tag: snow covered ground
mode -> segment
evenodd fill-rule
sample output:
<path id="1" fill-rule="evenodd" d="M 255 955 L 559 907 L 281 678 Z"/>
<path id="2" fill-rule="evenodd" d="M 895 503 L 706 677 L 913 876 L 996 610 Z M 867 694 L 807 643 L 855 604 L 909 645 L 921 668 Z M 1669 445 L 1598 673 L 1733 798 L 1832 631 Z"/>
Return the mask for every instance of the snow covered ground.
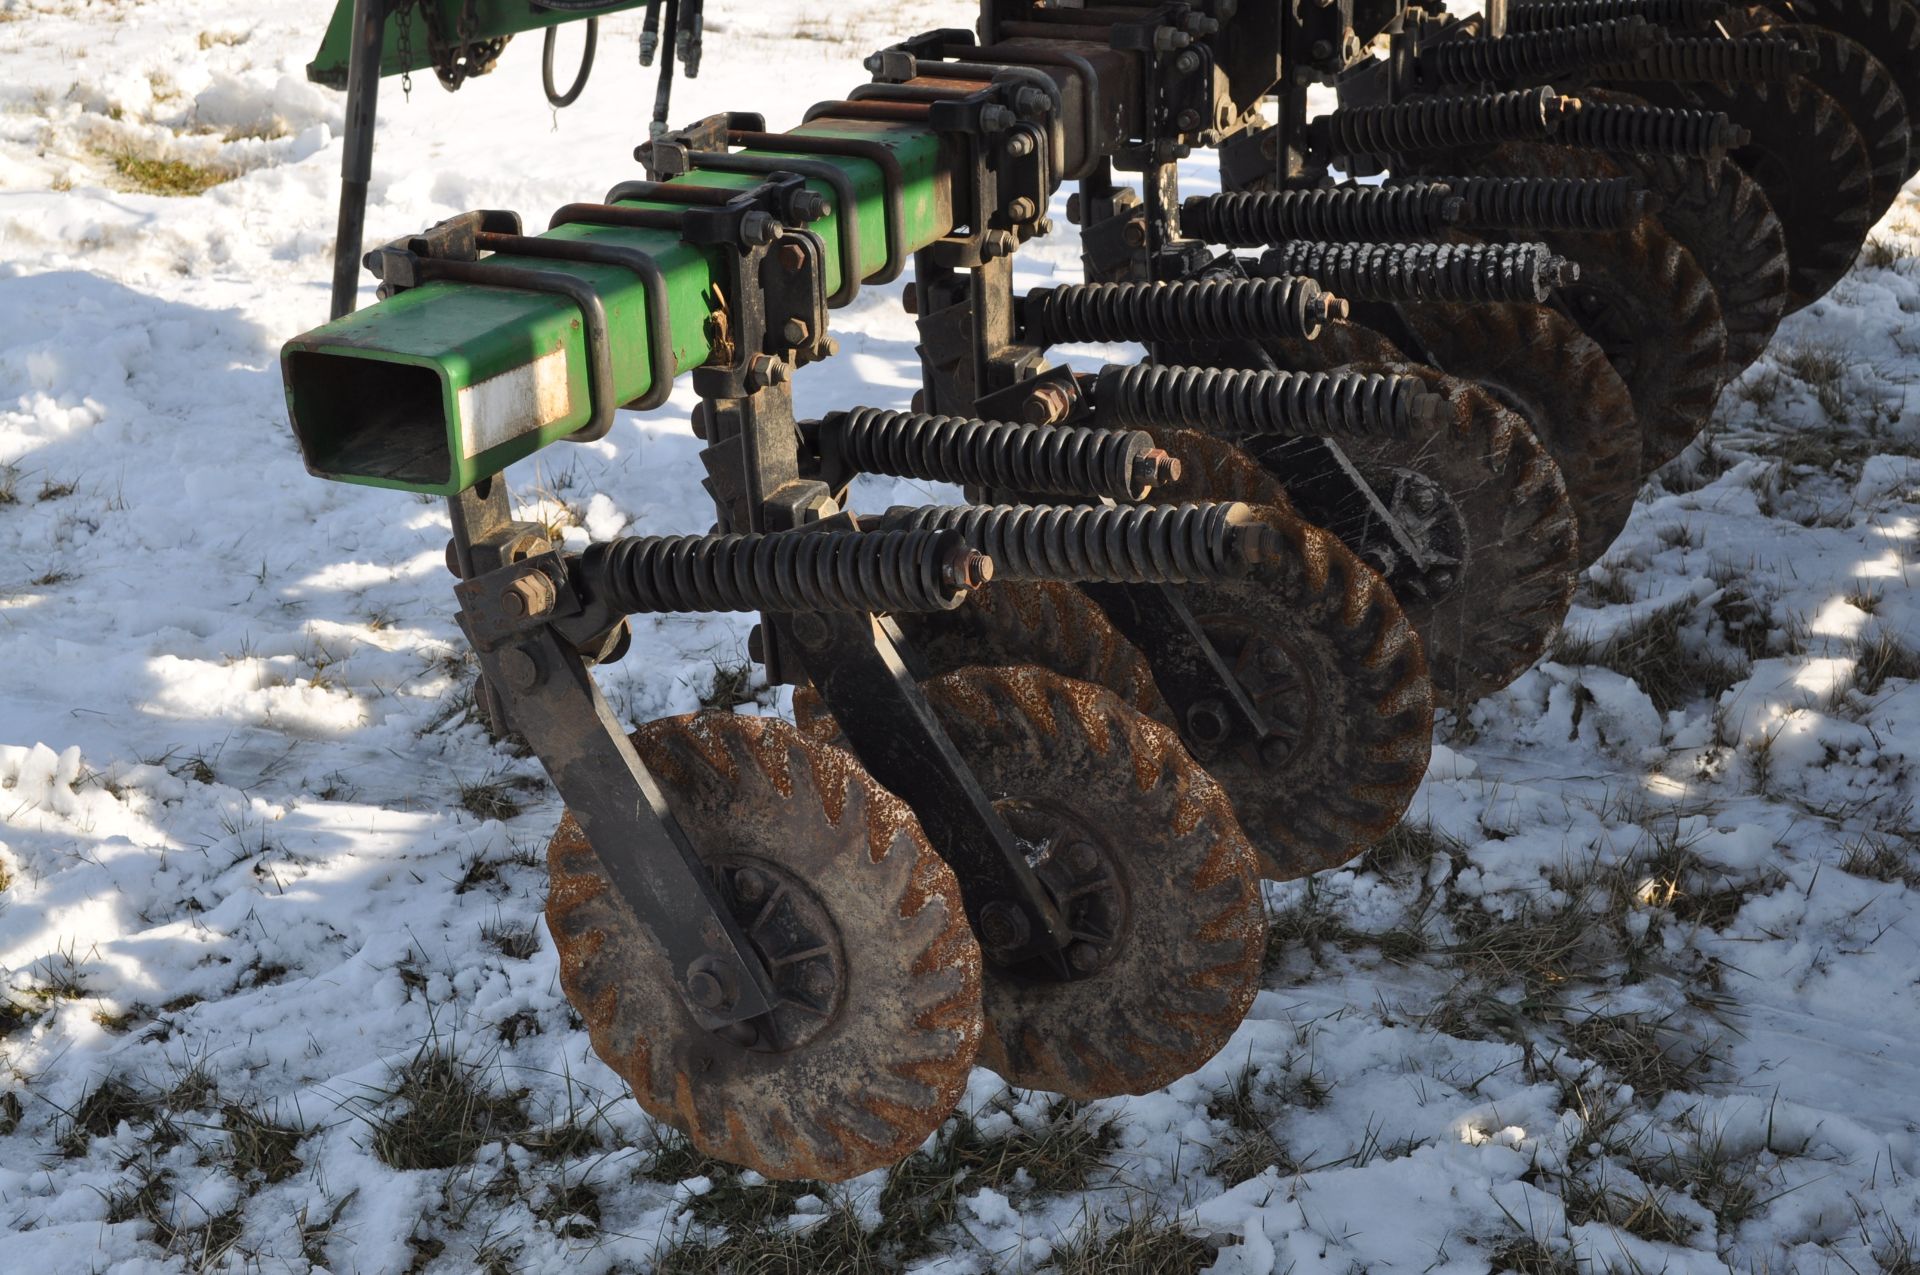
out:
<path id="1" fill-rule="evenodd" d="M 588 1050 L 542 926 L 543 846 L 558 814 L 535 762 L 492 747 L 467 717 L 439 503 L 309 480 L 283 421 L 277 346 L 325 317 L 341 101 L 302 80 L 327 6 L 0 0 L 0 1271 L 803 1269 L 1328 1271 L 1905 1271 L 1920 1263 L 1920 773 L 1920 605 L 1907 568 L 1919 530 L 1920 202 L 1905 194 L 1863 264 L 1729 391 L 1708 438 L 1648 488 L 1625 534 L 1588 578 L 1560 657 L 1445 727 L 1410 826 L 1349 870 L 1273 890 L 1276 948 L 1268 988 L 1224 1054 L 1160 1094 L 1066 1110 L 977 1074 L 964 1111 L 908 1169 L 821 1192 L 756 1186 L 664 1140 Z M 600 72 L 579 106 L 555 117 L 538 97 L 536 42 L 513 44 L 495 75 L 452 97 L 418 76 L 410 105 L 386 84 L 368 237 L 390 238 L 471 206 L 541 211 L 628 178 L 652 90 L 631 64 L 636 18 L 608 22 Z M 847 0 L 830 7 L 714 3 L 705 73 L 676 93 L 675 118 L 750 106 L 779 126 L 861 78 L 858 57 L 899 34 L 971 21 L 962 2 Z M 526 510 L 565 528 L 567 540 L 706 527 L 686 392 L 595 445 L 552 449 L 511 476 Z M 745 661 L 745 617 L 653 620 L 604 683 L 632 719 L 689 711 Z M 904 403 L 917 377 L 897 289 L 872 289 L 838 318 L 843 357 L 799 379 L 802 408 Z M 1027 285 L 1078 274 L 1071 226 L 1021 258 Z M 226 179 L 194 197 L 139 193 L 141 182 L 193 183 L 208 170 Z"/>

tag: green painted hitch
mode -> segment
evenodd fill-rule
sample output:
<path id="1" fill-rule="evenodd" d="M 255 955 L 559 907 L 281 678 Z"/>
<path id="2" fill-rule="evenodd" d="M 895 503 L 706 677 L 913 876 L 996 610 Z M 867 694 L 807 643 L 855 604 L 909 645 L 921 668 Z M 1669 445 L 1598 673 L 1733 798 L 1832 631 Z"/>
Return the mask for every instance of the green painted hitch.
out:
<path id="1" fill-rule="evenodd" d="M 497 286 L 430 281 L 295 338 L 282 347 L 282 367 L 290 419 L 309 471 L 327 479 L 433 494 L 452 495 L 588 425 L 592 415 L 585 325 L 578 304 L 560 296 Z M 869 159 L 781 152 L 774 144 L 734 154 L 832 166 L 853 191 L 853 227 L 845 227 L 840 181 L 808 180 L 831 206 L 828 217 L 810 226 L 824 239 L 828 294 L 842 290 L 849 268 L 859 281 L 897 272 L 905 262 L 894 257 L 926 246 L 953 230 L 951 177 L 945 147 L 936 134 L 914 125 L 836 119 L 802 127 L 793 136 L 879 142 L 897 160 L 900 198 L 896 224 L 883 167 Z M 666 280 L 673 370 L 653 367 L 646 289 L 639 276 L 623 267 L 496 253 L 487 262 L 571 275 L 589 284 L 604 308 L 616 401 L 630 404 L 654 389 L 656 377 L 696 367 L 710 357 L 709 323 L 727 304 L 716 286 L 725 276 L 718 249 L 689 247 L 672 232 L 573 223 L 548 231 L 542 238 L 585 241 L 645 251 Z M 705 187 L 752 188 L 762 177 L 701 169 L 674 180 Z M 675 205 L 631 200 L 622 206 L 671 210 Z M 857 244 L 858 261 L 846 262 L 842 242 Z"/>

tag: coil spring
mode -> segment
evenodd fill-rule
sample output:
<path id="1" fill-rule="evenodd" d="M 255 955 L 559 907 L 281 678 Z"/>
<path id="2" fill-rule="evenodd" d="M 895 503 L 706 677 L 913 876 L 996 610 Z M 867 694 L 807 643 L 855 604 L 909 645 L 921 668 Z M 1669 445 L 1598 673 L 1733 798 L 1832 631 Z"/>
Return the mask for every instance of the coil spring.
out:
<path id="1" fill-rule="evenodd" d="M 1664 37 L 1664 32 L 1637 16 L 1610 21 L 1589 23 L 1497 38 L 1486 37 L 1457 39 L 1420 48 L 1414 63 L 1421 83 L 1429 87 L 1494 82 L 1517 82 L 1555 75 L 1635 56 Z"/>
<path id="2" fill-rule="evenodd" d="M 626 538 L 592 545 L 579 565 L 587 589 L 623 613 L 727 611 L 932 611 L 953 609 L 965 597 L 966 585 L 981 580 L 981 565 L 960 535 L 932 530 L 866 533 L 798 532 Z"/>
<path id="3" fill-rule="evenodd" d="M 1418 424 L 1434 424 L 1447 400 L 1428 391 L 1425 382 L 1416 377 L 1346 371 L 1315 373 L 1138 364 L 1103 368 L 1095 384 L 1095 401 L 1102 414 L 1128 426 L 1195 426 L 1232 439 L 1258 435 L 1365 436 L 1405 436 Z"/>
<path id="4" fill-rule="evenodd" d="M 1652 81 L 1742 83 L 1781 82 L 1814 68 L 1820 58 L 1818 52 L 1792 39 L 1774 36 L 1739 38 L 1689 37 L 1670 40 L 1650 49 L 1636 59 L 1595 68 L 1595 78 L 1606 81 Z"/>
<path id="5" fill-rule="evenodd" d="M 1353 299 L 1373 301 L 1538 302 L 1546 299 L 1551 289 L 1578 279 L 1578 267 L 1540 244 L 1417 244 L 1399 245 L 1295 243 L 1277 246 L 1262 257 L 1257 268 L 1264 273 L 1313 278 Z"/>
<path id="6" fill-rule="evenodd" d="M 1638 16 L 1659 27 L 1703 33 L 1731 12 L 1731 5 L 1724 0 L 1516 0 L 1508 7 L 1508 31 L 1519 34 Z"/>
<path id="7" fill-rule="evenodd" d="M 1465 203 L 1445 186 L 1430 183 L 1389 189 L 1365 187 L 1269 192 L 1234 192 L 1188 198 L 1182 205 L 1181 224 L 1184 233 L 1211 243 L 1233 246 L 1260 246 L 1292 239 L 1356 241 L 1415 237 L 1436 234 L 1460 219 Z"/>
<path id="8" fill-rule="evenodd" d="M 1250 557 L 1241 537 L 1248 531 L 1264 531 L 1263 524 L 1243 522 L 1247 505 L 1217 503 L 1207 504 L 1104 506 L 935 506 L 889 512 L 887 525 L 955 531 L 994 561 L 997 578 L 1123 583 L 1186 583 L 1236 574 Z"/>
<path id="9" fill-rule="evenodd" d="M 1745 145 L 1751 135 L 1723 113 L 1625 104 L 1588 102 L 1566 115 L 1556 140 L 1558 144 L 1612 152 L 1640 152 L 1694 158 L 1718 158 L 1728 149 Z"/>
<path id="10" fill-rule="evenodd" d="M 851 466 L 865 472 L 979 485 L 1010 491 L 1100 495 L 1131 499 L 1151 484 L 1153 439 L 1136 431 L 986 421 L 949 416 L 863 407 L 827 416 L 821 423 L 821 443 L 837 448 Z"/>
<path id="11" fill-rule="evenodd" d="M 1635 179 L 1440 177 L 1428 179 L 1396 179 L 1412 183 L 1425 180 L 1444 182 L 1467 202 L 1462 224 L 1469 227 L 1545 231 L 1601 231 L 1625 229 L 1649 209 L 1650 197 Z"/>
<path id="12" fill-rule="evenodd" d="M 1364 155 L 1383 156 L 1522 140 L 1541 140 L 1555 131 L 1567 103 L 1550 86 L 1492 94 L 1420 99 L 1392 105 L 1338 109 L 1310 123 L 1315 149 L 1333 158 Z"/>
<path id="13" fill-rule="evenodd" d="M 1258 280 L 1220 279 L 1167 283 L 1095 283 L 1036 289 L 1020 299 L 1026 337 L 1043 345 L 1080 341 L 1140 341 L 1196 339 L 1316 337 L 1327 317 L 1345 318 L 1345 306 L 1310 280 L 1272 278 Z"/>

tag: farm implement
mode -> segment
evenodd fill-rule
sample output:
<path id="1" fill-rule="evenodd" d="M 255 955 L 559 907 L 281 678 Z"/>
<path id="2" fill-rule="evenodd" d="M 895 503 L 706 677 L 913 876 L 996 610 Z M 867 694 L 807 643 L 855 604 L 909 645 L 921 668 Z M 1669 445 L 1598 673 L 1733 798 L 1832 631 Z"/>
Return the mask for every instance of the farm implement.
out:
<path id="1" fill-rule="evenodd" d="M 1365 0 L 1083 6 L 985 0 L 976 31 L 936 30 L 873 54 L 866 82 L 779 134 L 743 111 L 658 131 L 635 151 L 646 172 L 555 210 L 538 230 L 504 209 L 468 213 L 367 253 L 382 300 L 288 342 L 282 359 L 292 426 L 310 470 L 325 478 L 447 497 L 459 619 L 482 668 L 481 705 L 537 753 L 570 811 L 551 843 L 548 915 L 567 995 L 640 1103 L 707 1152 L 774 1176 L 842 1179 L 903 1157 L 945 1119 L 977 1061 L 1017 1085 L 1083 1098 L 1156 1090 L 1220 1050 L 1258 990 L 1266 925 L 1259 880 L 1296 878 L 1349 861 L 1396 825 L 1427 768 L 1434 715 L 1503 687 L 1544 654 L 1571 602 L 1576 574 L 1618 534 L 1644 477 L 1682 451 L 1782 319 L 1834 286 L 1913 169 L 1908 102 L 1920 105 L 1920 12 L 1907 0 L 1823 0 L 1737 9 L 1713 0 L 1534 0 L 1467 17 Z M 502 471 L 548 445 L 605 438 L 619 411 L 654 412 L 689 373 L 715 529 L 562 548 L 513 513 Z M 591 672 L 628 654 L 634 614 L 754 611 L 752 657 L 794 692 L 794 722 L 709 712 L 622 729 Z M 909 407 L 852 404 L 800 420 L 792 383 L 834 353 L 832 310 L 907 274 L 923 380 Z M 1013 266 L 1068 186 L 1087 282 L 1018 291 Z M 848 489 L 862 473 L 958 484 L 963 503 L 851 513 Z M 1076 371 L 1054 349 L 1087 342 L 1144 346 L 1145 360 Z M 1196 149 L 1217 153 L 1222 189 L 1183 196 L 1177 172 Z M 1333 85 L 1338 107 L 1311 114 L 1310 86 Z"/>

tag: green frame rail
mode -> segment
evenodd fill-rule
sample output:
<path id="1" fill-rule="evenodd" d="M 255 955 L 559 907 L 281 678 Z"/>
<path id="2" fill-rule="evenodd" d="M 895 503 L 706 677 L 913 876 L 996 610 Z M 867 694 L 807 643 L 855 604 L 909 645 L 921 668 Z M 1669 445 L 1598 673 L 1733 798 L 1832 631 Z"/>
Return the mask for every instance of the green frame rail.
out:
<path id="1" fill-rule="evenodd" d="M 643 6 L 647 0 L 610 0 L 606 7 L 587 12 L 541 8 L 527 0 L 473 0 L 475 18 L 474 39 L 487 40 L 546 28 L 589 17 L 599 17 Z M 319 48 L 306 70 L 309 81 L 337 89 L 347 86 L 352 40 L 354 0 L 338 0 Z M 380 74 L 385 77 L 423 70 L 433 65 L 423 15 L 416 11 L 412 16 L 411 59 L 400 57 L 400 17 L 396 11 L 385 16 Z M 428 0 L 439 13 L 443 29 L 453 31 L 466 0 Z"/>
<path id="2" fill-rule="evenodd" d="M 591 417 L 586 339 L 578 307 L 560 296 L 462 283 L 434 282 L 406 291 L 288 341 L 281 352 L 288 412 L 309 471 L 326 479 L 438 495 L 453 495 L 586 425 Z M 672 346 L 680 369 L 691 370 L 710 356 L 708 322 L 726 304 L 717 285 L 725 276 L 719 249 L 688 246 L 670 232 L 568 224 L 541 237 L 598 242 L 645 251 L 656 260 L 668 284 Z M 948 147 L 938 135 L 917 124 L 824 119 L 791 131 L 793 135 L 879 142 L 890 150 L 902 168 L 903 222 L 897 238 L 906 253 L 927 246 L 953 230 L 953 175 Z M 575 275 L 594 289 L 606 311 L 617 400 L 626 404 L 646 395 L 660 373 L 649 360 L 649 317 L 644 287 L 636 275 L 619 267 L 499 254 L 487 261 Z M 829 163 L 846 174 L 857 194 L 858 275 L 863 281 L 905 263 L 888 262 L 888 202 L 882 169 L 871 160 L 758 148 L 737 153 Z M 841 260 L 839 221 L 846 211 L 836 206 L 812 228 L 824 239 L 828 293 L 838 289 L 848 264 Z M 697 170 L 673 180 L 705 186 L 751 188 L 761 177 Z M 823 179 L 807 182 L 833 206 L 838 196 Z M 674 209 L 675 205 L 629 200 L 630 207 Z"/>

